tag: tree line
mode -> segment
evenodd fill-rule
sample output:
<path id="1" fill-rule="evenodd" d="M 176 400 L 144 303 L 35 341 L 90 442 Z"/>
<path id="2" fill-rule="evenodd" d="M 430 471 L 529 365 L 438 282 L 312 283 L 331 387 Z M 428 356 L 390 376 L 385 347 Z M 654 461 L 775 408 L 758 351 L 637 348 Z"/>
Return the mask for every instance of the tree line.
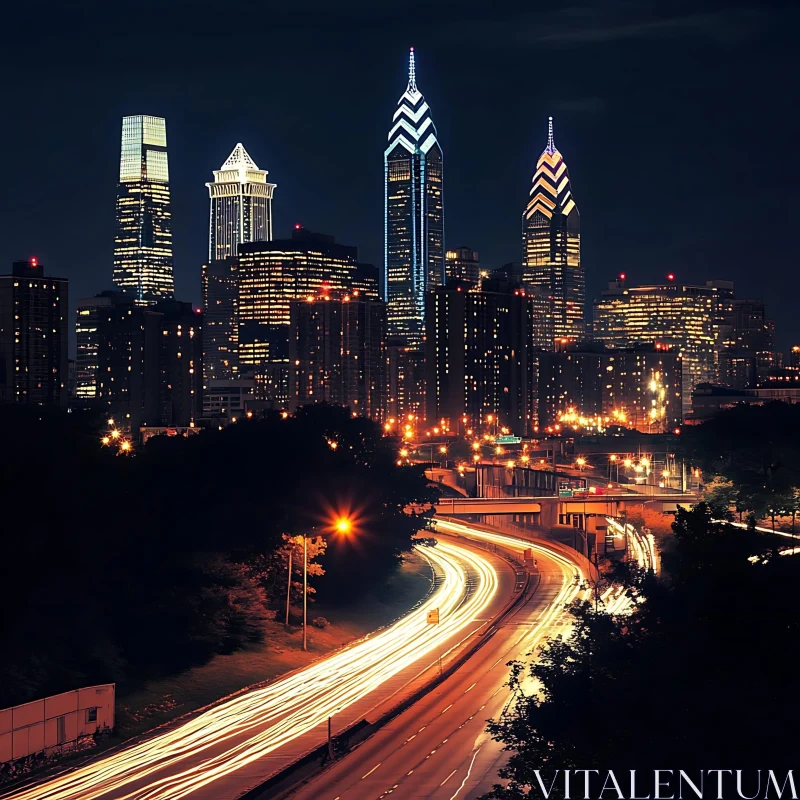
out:
<path id="1" fill-rule="evenodd" d="M 124 686 L 177 670 L 264 638 L 267 621 L 285 604 L 289 549 L 297 566 L 301 534 L 310 534 L 311 582 L 320 598 L 350 603 L 385 579 L 411 545 L 410 539 L 425 521 L 405 513 L 408 504 L 425 504 L 435 499 L 419 467 L 397 467 L 394 449 L 375 424 L 342 408 L 309 407 L 286 419 L 277 414 L 184 438 L 158 436 L 128 457 L 100 444 L 103 423 L 94 418 L 10 407 L 0 411 L 0 496 L 5 510 L 0 561 L 0 600 L 3 646 L 0 650 L 0 708 L 93 682 L 115 682 Z M 343 514 L 353 521 L 352 536 L 331 536 L 332 520 Z M 295 576 L 292 599 L 303 596 Z"/>

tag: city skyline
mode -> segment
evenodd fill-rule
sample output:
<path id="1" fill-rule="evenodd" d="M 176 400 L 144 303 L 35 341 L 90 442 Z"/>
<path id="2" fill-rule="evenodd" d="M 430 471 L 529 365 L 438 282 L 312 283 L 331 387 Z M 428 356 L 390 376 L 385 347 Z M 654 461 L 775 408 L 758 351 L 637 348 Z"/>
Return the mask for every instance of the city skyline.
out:
<path id="1" fill-rule="evenodd" d="M 621 270 L 637 283 L 658 282 L 669 270 L 688 283 L 728 276 L 745 296 L 762 296 L 776 322 L 779 348 L 786 351 L 799 337 L 790 294 L 775 288 L 797 258 L 795 241 L 779 234 L 796 214 L 797 205 L 785 177 L 795 173 L 797 122 L 792 112 L 775 119 L 781 99 L 772 77 L 788 68 L 785 12 L 760 3 L 753 25 L 743 25 L 743 12 L 714 10 L 701 20 L 687 14 L 641 10 L 619 20 L 612 10 L 597 11 L 590 22 L 569 18 L 568 10 L 540 9 L 538 34 L 533 35 L 526 15 L 506 12 L 476 34 L 477 9 L 466 3 L 458 36 L 439 10 L 413 32 L 392 26 L 378 9 L 360 22 L 347 3 L 324 37 L 316 20 L 308 36 L 273 43 L 271 57 L 249 52 L 239 64 L 208 64 L 197 46 L 207 34 L 200 7 L 191 47 L 182 39 L 176 13 L 166 10 L 161 35 L 172 42 L 156 73 L 137 69 L 119 26 L 110 27 L 108 17 L 90 17 L 69 52 L 59 43 L 53 19 L 43 18 L 6 51 L 10 106 L 28 108 L 21 123 L 4 130 L 0 144 L 6 152 L 36 151 L 36 160 L 10 159 L 6 180 L 16 191 L 2 202 L 7 229 L 0 246 L 3 262 L 36 256 L 73 282 L 73 299 L 109 288 L 119 117 L 144 110 L 168 118 L 176 289 L 178 296 L 199 301 L 196 267 L 207 257 L 207 197 L 200 188 L 234 142 L 243 141 L 281 187 L 274 223 L 276 232 L 299 222 L 360 246 L 364 260 L 380 264 L 383 244 L 380 153 L 404 69 L 402 54 L 411 43 L 424 58 L 424 93 L 435 102 L 436 123 L 448 161 L 447 236 L 449 245 L 473 247 L 490 267 L 519 257 L 519 219 L 548 115 L 555 116 L 559 144 L 579 185 L 588 298 Z M 738 199 L 740 155 L 763 137 L 768 118 L 770 147 L 781 168 L 768 173 L 761 194 L 765 236 L 758 242 L 740 233 Z M 71 189 L 72 199 L 58 214 L 46 207 L 34 215 L 42 178 L 54 175 L 67 163 L 80 164 L 81 181 Z M 700 173 L 704 175 L 704 213 L 675 220 L 672 212 Z M 557 78 L 532 85 L 525 63 L 556 56 L 564 62 Z M 91 97 L 91 112 L 80 127 L 65 129 L 53 143 L 47 120 L 82 112 Z M 102 68 L 84 72 L 85 55 L 97 41 L 104 43 L 92 60 Z M 296 23 L 290 15 L 280 15 L 269 23 L 288 33 Z M 179 79 L 188 67 L 195 71 L 202 91 Z M 35 65 L 23 55 L 34 41 L 42 52 Z M 336 124 L 347 92 L 350 125 Z M 748 67 L 740 63 L 738 43 L 748 46 Z M 225 102 L 211 112 L 209 90 Z M 753 99 L 746 113 L 741 107 L 742 91 Z M 620 157 L 632 168 L 616 178 Z M 464 47 L 475 48 L 475 59 L 463 59 Z M 314 84 L 313 103 L 302 87 Z M 252 104 L 256 84 L 263 102 Z M 39 98 L 31 109 L 24 98 Z M 775 277 L 761 289 L 765 274 Z"/>

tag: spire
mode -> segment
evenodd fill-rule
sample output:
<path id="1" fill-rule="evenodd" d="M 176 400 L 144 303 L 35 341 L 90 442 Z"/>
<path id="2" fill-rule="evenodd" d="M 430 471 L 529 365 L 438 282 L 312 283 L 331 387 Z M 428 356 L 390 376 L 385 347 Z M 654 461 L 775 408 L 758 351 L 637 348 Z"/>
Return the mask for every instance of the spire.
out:
<path id="1" fill-rule="evenodd" d="M 222 166 L 222 170 L 229 169 L 248 169 L 258 170 L 257 166 L 245 149 L 241 142 L 237 144 L 228 158 Z"/>
<path id="2" fill-rule="evenodd" d="M 417 89 L 415 77 L 415 63 L 414 48 L 410 47 L 409 66 L 409 74 L 408 91 L 413 93 L 418 91 Z"/>
<path id="3" fill-rule="evenodd" d="M 553 119 L 550 115 L 548 126 L 548 141 L 546 151 L 551 154 L 555 152 L 556 149 L 554 144 L 553 123 Z"/>

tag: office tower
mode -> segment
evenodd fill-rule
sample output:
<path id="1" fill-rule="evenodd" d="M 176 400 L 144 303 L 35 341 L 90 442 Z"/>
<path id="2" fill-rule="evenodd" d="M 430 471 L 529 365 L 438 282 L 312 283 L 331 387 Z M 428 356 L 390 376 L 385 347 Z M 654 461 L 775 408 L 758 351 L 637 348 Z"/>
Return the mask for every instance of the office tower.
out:
<path id="1" fill-rule="evenodd" d="M 404 338 L 411 349 L 421 349 L 424 326 L 425 296 L 427 290 L 443 283 L 444 277 L 443 174 L 442 153 L 429 107 L 416 85 L 414 48 L 410 52 L 408 86 L 398 102 L 384 155 L 385 197 L 385 290 L 383 294 L 388 306 L 389 336 Z"/>
<path id="2" fill-rule="evenodd" d="M 138 115 L 123 118 L 119 181 L 117 186 L 116 227 L 113 280 L 116 288 L 135 299 L 139 304 L 149 304 L 174 297 L 170 193 L 165 120 L 158 117 Z"/>
<path id="3" fill-rule="evenodd" d="M 242 145 L 238 143 L 220 169 L 213 172 L 214 181 L 206 184 L 209 190 L 210 199 L 209 262 L 237 256 L 237 246 L 242 242 L 267 241 L 272 240 L 272 198 L 276 184 L 267 182 L 267 170 L 260 170 Z"/>
<path id="4" fill-rule="evenodd" d="M 640 345 L 632 348 L 609 350 L 596 342 L 568 346 L 565 351 L 541 354 L 539 371 L 539 423 L 541 430 L 554 425 L 602 427 L 618 425 L 650 433 L 669 432 L 682 423 L 682 362 L 679 352 L 661 344 Z"/>
<path id="5" fill-rule="evenodd" d="M 188 303 L 168 301 L 145 307 L 138 305 L 134 298 L 123 297 L 97 308 L 99 344 L 98 355 L 97 402 L 119 425 L 138 438 L 141 427 L 187 427 L 199 421 L 202 413 L 202 315 Z"/>
<path id="6" fill-rule="evenodd" d="M 412 422 L 425 419 L 425 357 L 424 352 L 409 347 L 405 339 L 399 337 L 387 338 L 385 364 L 386 362 L 387 401 L 387 417 L 391 419 Z"/>
<path id="7" fill-rule="evenodd" d="M 491 417 L 518 435 L 527 435 L 533 430 L 536 415 L 535 400 L 539 351 L 552 342 L 552 334 L 549 328 L 550 299 L 534 295 L 506 280 L 483 280 L 479 286 L 451 278 L 444 287 L 438 287 L 427 295 L 425 356 L 426 390 L 426 416 L 428 420 L 449 419 L 451 427 L 466 414 L 469 424 L 478 425 Z"/>
<path id="8" fill-rule="evenodd" d="M 608 287 L 594 303 L 594 339 L 613 349 L 626 348 L 641 344 L 662 344 L 679 353 L 682 359 L 682 405 L 684 417 L 690 412 L 692 391 L 699 383 L 714 383 L 716 376 L 715 352 L 716 346 L 715 309 L 718 293 L 715 287 L 684 285 L 675 282 L 674 275 L 670 274 L 666 283 L 662 285 L 626 287 L 624 279 L 610 282 Z"/>
<path id="9" fill-rule="evenodd" d="M 68 358 L 67 353 L 68 279 L 45 276 L 42 265 L 35 259 L 13 262 L 11 274 L 0 276 L 0 403 L 16 403 L 30 405 L 65 406 L 67 402 Z"/>
<path id="10" fill-rule="evenodd" d="M 255 398 L 255 392 L 256 382 L 254 377 L 239 377 L 231 380 L 217 379 L 206 383 L 203 393 L 203 418 L 222 424 L 233 422 L 243 417 L 252 405 Z"/>
<path id="11" fill-rule="evenodd" d="M 204 315 L 204 351 L 203 361 L 204 379 L 206 383 L 218 380 L 228 381 L 234 378 L 238 373 L 238 261 L 235 255 L 204 264 L 202 268 L 202 291 Z"/>
<path id="12" fill-rule="evenodd" d="M 293 407 L 323 402 L 348 407 L 354 412 L 379 421 L 383 419 L 386 401 L 385 348 L 386 310 L 383 301 L 363 299 L 340 293 L 327 293 L 291 302 L 290 371 L 290 402 Z"/>
<path id="13" fill-rule="evenodd" d="M 336 243 L 334 237 L 310 232 L 298 225 L 293 231 L 291 239 L 239 244 L 238 344 L 240 368 L 246 366 L 260 367 L 269 362 L 288 361 L 290 306 L 292 300 L 316 296 L 322 289 L 353 294 L 368 286 L 363 265 L 358 264 L 356 248 Z"/>
<path id="14" fill-rule="evenodd" d="M 98 328 L 101 308 L 108 308 L 118 301 L 124 299 L 122 294 L 107 290 L 95 296 L 78 300 L 76 316 L 76 339 L 77 343 L 76 360 L 76 388 L 75 395 L 79 405 L 93 405 L 97 399 L 97 384 L 99 364 L 99 346 L 100 334 Z"/>
<path id="15" fill-rule="evenodd" d="M 445 258 L 447 279 L 454 278 L 476 282 L 480 279 L 481 270 L 478 252 L 466 247 L 447 250 Z"/>
<path id="16" fill-rule="evenodd" d="M 585 333 L 585 280 L 580 251 L 580 217 L 573 195 L 566 163 L 554 143 L 552 116 L 549 120 L 549 128 L 547 145 L 538 160 L 528 203 L 522 217 L 523 249 L 523 283 L 539 288 L 552 298 L 553 331 L 555 339 L 581 340 Z"/>
<path id="17" fill-rule="evenodd" d="M 762 301 L 730 298 L 723 309 L 717 345 L 718 355 L 719 383 L 738 389 L 754 388 L 767 379 L 769 372 L 777 366 L 774 323 L 766 317 L 765 307 Z"/>

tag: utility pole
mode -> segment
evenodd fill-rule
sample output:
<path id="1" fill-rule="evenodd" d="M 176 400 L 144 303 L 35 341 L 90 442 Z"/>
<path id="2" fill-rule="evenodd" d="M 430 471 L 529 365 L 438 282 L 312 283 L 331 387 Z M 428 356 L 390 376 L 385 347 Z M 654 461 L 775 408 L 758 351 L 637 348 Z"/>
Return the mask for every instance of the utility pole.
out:
<path id="1" fill-rule="evenodd" d="M 307 537 L 305 533 L 303 535 L 303 650 L 307 652 L 307 567 Z"/>
<path id="2" fill-rule="evenodd" d="M 288 579 L 286 603 L 286 608 L 285 623 L 288 627 L 289 621 L 290 598 L 292 578 L 292 559 L 294 544 L 290 537 L 290 545 L 288 561 Z"/>

